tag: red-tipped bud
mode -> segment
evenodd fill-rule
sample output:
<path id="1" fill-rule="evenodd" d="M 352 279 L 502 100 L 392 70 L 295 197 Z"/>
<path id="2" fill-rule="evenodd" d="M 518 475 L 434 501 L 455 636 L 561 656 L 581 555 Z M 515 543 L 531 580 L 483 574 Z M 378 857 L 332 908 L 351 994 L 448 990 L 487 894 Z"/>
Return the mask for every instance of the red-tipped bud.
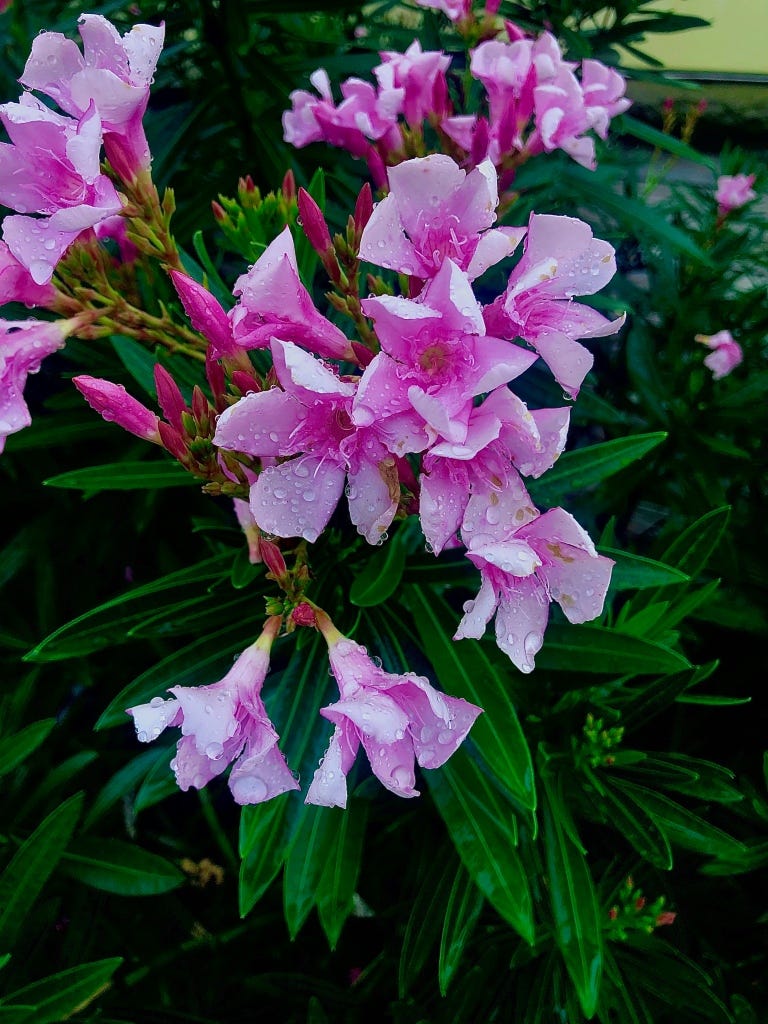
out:
<path id="1" fill-rule="evenodd" d="M 676 912 L 665 911 L 659 914 L 658 914 L 655 920 L 655 924 L 657 927 L 666 926 L 673 924 L 677 916 Z"/>
<path id="2" fill-rule="evenodd" d="M 189 410 L 178 386 L 171 375 L 159 362 L 154 369 L 154 378 L 159 404 L 166 419 L 176 430 L 181 431 L 181 414 Z"/>
<path id="3" fill-rule="evenodd" d="M 217 411 L 222 411 L 225 406 L 223 399 L 226 391 L 226 383 L 224 371 L 220 363 L 212 354 L 210 350 L 206 354 L 206 376 L 213 395 Z"/>
<path id="4" fill-rule="evenodd" d="M 671 113 L 674 109 L 675 102 L 672 97 L 666 97 L 662 103 L 662 107 L 663 111 L 667 113 Z"/>
<path id="5" fill-rule="evenodd" d="M 320 256 L 326 255 L 333 247 L 328 227 L 323 214 L 318 205 L 305 189 L 300 188 L 298 194 L 298 207 L 301 220 L 302 228 L 311 245 Z"/>
<path id="6" fill-rule="evenodd" d="M 188 449 L 179 431 L 163 421 L 159 421 L 158 425 L 158 429 L 161 441 L 166 450 L 178 460 L 183 463 L 187 460 L 188 454 Z"/>
<path id="7" fill-rule="evenodd" d="M 195 385 L 192 395 L 192 411 L 195 419 L 199 424 L 207 423 L 210 417 L 210 405 L 205 395 L 200 387 Z"/>
<path id="8" fill-rule="evenodd" d="M 609 908 L 608 915 L 610 920 L 615 920 L 618 916 L 618 908 L 616 906 Z"/>
<path id="9" fill-rule="evenodd" d="M 171 270 L 170 275 L 185 311 L 195 329 L 205 336 L 210 341 L 215 357 L 221 357 L 234 349 L 234 342 L 228 317 L 224 309 L 211 292 L 189 276 L 176 270 Z"/>
<path id="10" fill-rule="evenodd" d="M 227 220 L 228 216 L 221 204 L 214 200 L 211 203 L 212 212 L 215 219 L 219 222 L 223 222 Z"/>
<path id="11" fill-rule="evenodd" d="M 485 13 L 488 16 L 495 16 L 500 8 L 501 0 L 486 0 Z M 517 26 L 513 26 L 518 32 L 520 31 Z M 511 36 L 509 40 L 514 41 Z M 513 23 L 509 22 L 510 26 Z"/>
<path id="12" fill-rule="evenodd" d="M 156 415 L 127 393 L 125 387 L 119 384 L 85 375 L 74 377 L 73 382 L 90 406 L 99 413 L 107 421 L 115 423 L 136 436 L 157 444 L 162 443 L 158 428 L 159 421 Z"/>
<path id="13" fill-rule="evenodd" d="M 373 199 L 370 184 L 366 182 L 363 186 L 356 200 L 354 211 L 354 223 L 356 235 L 359 239 L 371 216 L 373 211 Z"/>
<path id="14" fill-rule="evenodd" d="M 374 353 L 369 350 L 366 346 L 359 342 L 352 341 L 352 348 L 359 364 L 363 367 L 365 367 L 371 363 L 374 357 Z"/>
<path id="15" fill-rule="evenodd" d="M 708 101 L 705 99 L 701 99 L 697 104 L 696 108 L 698 113 L 701 115 L 707 110 L 708 106 Z"/>
<path id="16" fill-rule="evenodd" d="M 287 567 L 284 559 L 277 545 L 262 538 L 260 541 L 260 551 L 261 557 L 268 570 L 279 579 L 283 577 L 287 574 Z"/>
<path id="17" fill-rule="evenodd" d="M 645 907 L 647 902 L 646 898 L 641 896 L 636 899 L 634 905 L 636 911 L 641 911 Z"/>
<path id="18" fill-rule="evenodd" d="M 388 189 L 388 180 L 386 166 L 383 159 L 378 151 L 374 146 L 370 146 L 366 151 L 364 155 L 373 181 L 377 189 Z"/>
<path id="19" fill-rule="evenodd" d="M 518 41 L 526 38 L 526 33 L 511 21 L 505 19 L 504 25 L 510 42 Z M 486 9 L 487 11 L 490 4 L 487 4 Z M 497 3 L 497 10 L 499 5 Z"/>
<path id="20" fill-rule="evenodd" d="M 259 392 L 263 389 L 260 383 L 253 375 L 241 370 L 237 370 L 232 373 L 231 377 L 232 383 L 239 392 L 243 396 L 250 392 Z"/>
<path id="21" fill-rule="evenodd" d="M 238 191 L 242 192 L 251 193 L 256 192 L 256 187 L 251 175 L 249 174 L 244 177 L 240 177 L 238 183 Z"/>
<path id="22" fill-rule="evenodd" d="M 478 117 L 472 137 L 471 154 L 471 159 L 473 164 L 479 164 L 484 160 L 488 151 L 489 139 L 489 125 L 487 119 L 483 117 Z"/>
<path id="23" fill-rule="evenodd" d="M 311 627 L 315 627 L 316 623 L 314 611 L 310 605 L 305 602 L 300 602 L 293 610 L 291 614 L 291 618 L 298 626 Z"/>
<path id="24" fill-rule="evenodd" d="M 292 170 L 288 169 L 285 174 L 282 182 L 281 189 L 283 195 L 286 200 L 290 202 L 296 199 L 297 194 L 295 177 Z"/>

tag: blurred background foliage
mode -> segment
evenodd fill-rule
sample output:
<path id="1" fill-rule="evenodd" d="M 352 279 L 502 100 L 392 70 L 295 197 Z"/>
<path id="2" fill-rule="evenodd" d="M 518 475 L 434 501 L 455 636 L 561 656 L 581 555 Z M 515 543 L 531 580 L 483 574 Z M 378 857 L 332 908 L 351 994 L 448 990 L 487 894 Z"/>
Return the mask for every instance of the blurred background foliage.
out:
<path id="1" fill-rule="evenodd" d="M 223 787 L 179 795 L 168 770 L 169 748 L 139 749 L 123 715 L 125 689 L 150 696 L 169 684 L 212 681 L 251 637 L 262 611 L 262 579 L 248 564 L 229 506 L 187 487 L 121 491 L 46 487 L 40 482 L 88 466 L 142 458 L 145 452 L 87 410 L 65 382 L 82 366 L 140 392 L 141 372 L 125 345 L 71 346 L 29 381 L 34 426 L 11 439 L 0 462 L 4 532 L 0 554 L 0 1023 L 39 1024 L 67 1019 L 104 1024 L 236 1024 L 269 1018 L 288 1023 L 367 1020 L 578 1024 L 595 1011 L 603 1024 L 760 1023 L 767 1019 L 765 699 L 766 595 L 766 299 L 765 199 L 718 224 L 713 194 L 718 173 L 756 172 L 765 196 L 764 153 L 741 151 L 738 123 L 727 128 L 695 109 L 707 88 L 678 91 L 677 126 L 663 134 L 660 111 L 643 106 L 618 120 L 592 174 L 558 153 L 522 168 L 507 221 L 522 224 L 531 210 L 581 216 L 617 247 L 620 272 L 600 303 L 630 313 L 621 336 L 592 343 L 597 365 L 575 407 L 572 449 L 664 432 L 633 454 L 621 447 L 602 478 L 580 482 L 578 460 L 568 463 L 556 494 L 605 547 L 660 561 L 622 563 L 605 618 L 596 628 L 553 625 L 533 677 L 514 676 L 487 645 L 442 643 L 472 582 L 450 560 L 430 561 L 404 526 L 382 551 L 328 545 L 314 569 L 331 607 L 357 586 L 358 602 L 339 617 L 398 671 L 407 663 L 459 695 L 480 687 L 498 736 L 483 734 L 443 772 L 430 774 L 419 802 L 400 802 L 361 779 L 350 813 L 286 810 L 278 801 L 240 816 Z M 289 95 L 320 65 L 336 80 L 369 73 L 379 49 L 404 49 L 417 31 L 425 48 L 460 49 L 445 18 L 389 3 L 216 0 L 114 3 L 90 7 L 120 25 L 165 20 L 167 41 L 147 117 L 156 181 L 177 191 L 176 235 L 193 258 L 207 252 L 228 284 L 245 266 L 217 231 L 210 200 L 235 194 L 239 177 L 249 173 L 264 192 L 277 187 L 289 165 L 303 185 L 323 166 L 329 218 L 340 225 L 362 181 L 363 168 L 338 151 L 316 146 L 297 152 L 283 144 L 280 119 Z M 677 15 L 637 0 L 614 3 L 503 2 L 501 12 L 532 32 L 550 26 L 572 59 L 634 60 L 633 78 L 666 89 L 663 73 L 641 57 L 649 33 L 688 30 L 697 24 L 695 0 Z M 43 28 L 74 34 L 80 4 L 17 0 L 0 19 L 0 85 L 10 101 L 33 36 Z M 267 704 L 280 729 L 294 701 L 327 702 L 327 669 L 313 644 L 279 646 Z M 729 328 L 745 350 L 745 363 L 724 381 L 712 382 L 693 335 Z M 542 372 L 522 396 L 534 406 L 560 405 L 562 397 Z M 673 910 L 675 923 L 648 935 L 659 913 Z M 291 735 L 308 766 L 319 756 Z M 410 553 L 406 575 L 390 548 Z M 246 859 L 238 884 L 238 841 Z M 105 601 L 105 611 L 71 624 Z"/>

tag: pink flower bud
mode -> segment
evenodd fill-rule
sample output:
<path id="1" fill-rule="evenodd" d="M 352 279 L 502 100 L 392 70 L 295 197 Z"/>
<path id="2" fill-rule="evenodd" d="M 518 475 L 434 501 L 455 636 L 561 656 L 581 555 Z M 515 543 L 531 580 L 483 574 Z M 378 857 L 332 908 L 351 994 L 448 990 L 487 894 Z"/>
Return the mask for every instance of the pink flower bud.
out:
<path id="1" fill-rule="evenodd" d="M 260 392 L 262 388 L 259 382 L 253 375 L 241 370 L 237 370 L 233 372 L 231 377 L 233 386 L 244 396 L 251 392 Z"/>
<path id="2" fill-rule="evenodd" d="M 284 559 L 277 545 L 262 538 L 260 542 L 260 552 L 262 560 L 271 573 L 278 578 L 284 577 L 287 573 L 287 567 Z"/>
<path id="3" fill-rule="evenodd" d="M 485 13 L 488 16 L 495 16 L 500 8 L 501 0 L 486 0 Z"/>
<path id="4" fill-rule="evenodd" d="M 211 203 L 212 212 L 215 219 L 219 222 L 223 222 L 227 220 L 228 216 L 221 204 L 214 200 Z"/>
<path id="5" fill-rule="evenodd" d="M 156 364 L 154 370 L 154 378 L 159 404 L 166 419 L 177 431 L 181 431 L 181 413 L 188 411 L 186 403 L 178 386 L 168 371 L 160 364 Z"/>
<path id="6" fill-rule="evenodd" d="M 526 33 L 522 30 L 510 20 L 505 20 L 504 24 L 510 42 L 518 41 L 526 38 Z M 486 9 L 491 6 L 489 2 Z M 498 9 L 499 4 L 496 4 L 496 8 Z"/>
<path id="7" fill-rule="evenodd" d="M 294 608 L 290 618 L 299 626 L 312 627 L 316 625 L 315 613 L 311 606 L 304 601 Z"/>
<path id="8" fill-rule="evenodd" d="M 655 922 L 656 927 L 666 926 L 673 924 L 677 916 L 676 912 L 665 911 L 657 915 Z"/>
<path id="9" fill-rule="evenodd" d="M 220 363 L 212 354 L 210 350 L 206 353 L 206 375 L 218 411 L 224 408 L 223 398 L 226 388 L 226 384 L 224 372 Z"/>
<path id="10" fill-rule="evenodd" d="M 285 199 L 290 202 L 295 199 L 297 194 L 295 178 L 293 171 L 288 168 L 282 182 L 281 190 Z"/>
<path id="11" fill-rule="evenodd" d="M 323 214 L 318 205 L 305 189 L 300 188 L 298 194 L 298 206 L 303 230 L 311 245 L 319 255 L 324 256 L 333 246 L 328 227 Z"/>
<path id="12" fill-rule="evenodd" d="M 173 427 L 163 421 L 159 421 L 158 426 L 158 430 L 162 444 L 168 452 L 176 458 L 176 459 L 184 464 L 188 456 L 188 450 L 186 445 L 180 432 Z"/>
<path id="13" fill-rule="evenodd" d="M 158 417 L 126 392 L 125 387 L 107 380 L 95 378 L 85 375 L 73 378 L 73 382 L 91 407 L 101 414 L 106 421 L 114 422 L 136 436 L 160 445 L 161 440 L 158 428 Z"/>
<path id="14" fill-rule="evenodd" d="M 370 184 L 366 182 L 360 192 L 357 198 L 354 211 L 354 221 L 356 233 L 359 239 L 373 212 L 373 199 Z"/>
<path id="15" fill-rule="evenodd" d="M 170 270 L 170 276 L 193 327 L 209 340 L 216 356 L 220 356 L 231 351 L 234 345 L 229 322 L 226 312 L 211 292 L 192 278 L 176 270 Z"/>

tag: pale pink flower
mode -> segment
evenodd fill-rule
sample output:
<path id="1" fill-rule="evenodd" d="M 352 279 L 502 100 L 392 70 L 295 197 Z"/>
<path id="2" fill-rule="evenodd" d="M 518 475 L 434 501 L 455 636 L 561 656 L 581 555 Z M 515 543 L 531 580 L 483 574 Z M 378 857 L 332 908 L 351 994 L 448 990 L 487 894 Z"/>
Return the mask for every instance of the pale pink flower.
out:
<path id="1" fill-rule="evenodd" d="M 467 546 L 467 556 L 481 571 L 481 588 L 476 600 L 467 602 L 455 638 L 480 638 L 494 614 L 497 645 L 522 672 L 532 672 L 536 654 L 542 646 L 551 600 L 558 602 L 569 621 L 580 624 L 601 614 L 614 562 L 597 553 L 588 535 L 568 513 L 558 507 L 539 515 L 519 478 L 503 490 L 481 489 L 470 498 L 461 528 L 462 539 Z"/>
<path id="2" fill-rule="evenodd" d="M 23 396 L 27 376 L 39 370 L 42 359 L 64 346 L 66 338 L 77 326 L 77 320 L 60 320 L 51 322 L 30 319 L 21 321 L 0 321 L 0 453 L 4 449 L 6 437 L 31 424 L 31 417 Z"/>
<path id="3" fill-rule="evenodd" d="M 733 176 L 722 175 L 717 180 L 717 188 L 715 196 L 719 209 L 719 213 L 724 216 L 732 211 L 741 207 L 756 198 L 756 194 L 752 188 L 757 175 L 738 174 Z"/>
<path id="4" fill-rule="evenodd" d="M 3 220 L 3 237 L 13 255 L 29 272 L 34 282 L 43 285 L 50 281 L 57 263 L 68 247 L 82 232 L 119 213 L 122 207 L 114 186 L 100 170 L 102 127 L 95 107 L 91 104 L 79 121 L 55 113 L 27 93 L 17 102 L 0 106 L 0 117 L 12 144 L 0 144 L 0 202 L 21 214 L 40 213 L 42 217 L 10 216 Z"/>
<path id="5" fill-rule="evenodd" d="M 581 64 L 581 84 L 586 111 L 590 126 L 601 139 L 606 140 L 611 119 L 627 110 L 631 105 L 631 101 L 625 97 L 626 81 L 620 73 L 596 60 L 586 59 Z"/>
<path id="6" fill-rule="evenodd" d="M 581 87 L 573 73 L 563 66 L 555 78 L 537 85 L 534 91 L 536 129 L 528 147 L 533 154 L 542 149 L 548 153 L 558 148 L 562 149 L 577 162 L 589 169 L 595 169 L 595 151 L 593 139 L 583 134 L 592 126 L 587 112 Z"/>
<path id="7" fill-rule="evenodd" d="M 317 310 L 311 296 L 300 280 L 295 248 L 290 230 L 287 226 L 267 248 L 252 267 L 235 282 L 234 294 L 240 297 L 240 301 L 229 313 L 235 343 L 243 349 L 268 347 L 273 337 L 292 342 L 304 348 L 330 358 L 356 361 L 349 339 Z"/>
<path id="8" fill-rule="evenodd" d="M 376 206 L 361 238 L 360 256 L 371 263 L 421 278 L 433 277 L 449 257 L 471 280 L 513 252 L 526 230 L 518 228 L 493 229 L 498 201 L 497 174 L 490 161 L 485 161 L 467 175 L 449 156 L 435 154 L 410 160 L 388 169 L 390 194 Z"/>
<path id="9" fill-rule="evenodd" d="M 457 22 L 469 16 L 472 9 L 472 0 L 414 0 L 419 6 L 440 11 L 446 15 L 453 22 Z"/>
<path id="10" fill-rule="evenodd" d="M 514 150 L 521 150 L 524 145 L 522 134 L 532 116 L 534 107 L 534 88 L 537 82 L 536 67 L 534 63 L 534 44 L 532 40 L 523 38 L 510 43 L 497 40 L 491 40 L 481 43 L 472 53 L 470 66 L 472 75 L 483 83 L 488 94 L 491 144 L 490 151 L 494 163 L 499 163 L 504 155 Z"/>
<path id="11" fill-rule="evenodd" d="M 153 741 L 168 727 L 180 727 L 182 734 L 171 766 L 180 789 L 202 788 L 235 762 L 229 778 L 229 787 L 237 803 L 242 805 L 260 803 L 299 786 L 277 745 L 279 737 L 268 717 L 260 694 L 269 666 L 269 649 L 280 627 L 279 616 L 267 620 L 260 638 L 242 653 L 221 681 L 210 685 L 195 687 L 170 687 L 173 698 L 165 700 L 158 696 L 148 703 L 127 709 L 134 721 L 139 742 Z"/>
<path id="12" fill-rule="evenodd" d="M 0 305 L 11 302 L 22 303 L 28 307 L 36 306 L 50 308 L 55 305 L 57 298 L 57 291 L 50 283 L 39 285 L 34 281 L 26 267 L 17 260 L 5 242 L 0 241 Z"/>
<path id="13" fill-rule="evenodd" d="M 104 379 L 99 379 L 84 374 L 72 378 L 73 383 L 93 409 L 101 414 L 104 420 L 115 423 L 134 435 L 157 444 L 161 444 L 158 428 L 158 416 L 128 394 L 124 386 Z"/>
<path id="14" fill-rule="evenodd" d="M 594 294 L 610 281 L 616 270 L 614 250 L 607 242 L 594 238 L 588 224 L 574 218 L 531 214 L 524 254 L 510 276 L 506 291 L 484 310 L 485 323 L 490 333 L 506 338 L 522 337 L 533 346 L 551 369 L 557 381 L 570 396 L 575 398 L 593 362 L 592 354 L 574 339 L 599 337 L 615 333 L 623 322 L 623 317 L 611 322 L 590 307 L 572 301 L 574 296 Z"/>
<path id="15" fill-rule="evenodd" d="M 142 123 L 149 96 L 149 89 L 163 44 L 164 27 L 136 24 L 123 38 L 111 23 L 101 15 L 83 14 L 79 20 L 83 49 L 82 55 L 76 44 L 59 33 L 43 32 L 35 38 L 30 55 L 20 81 L 26 86 L 48 95 L 67 113 L 77 118 L 83 117 L 91 105 L 95 105 L 105 132 L 104 143 L 106 154 L 113 168 L 123 180 L 132 181 L 140 172 L 149 170 L 151 158 Z"/>
<path id="16" fill-rule="evenodd" d="M 715 381 L 719 380 L 732 372 L 743 360 L 743 351 L 741 347 L 733 338 L 729 330 L 722 330 L 711 336 L 700 334 L 696 336 L 695 340 L 705 345 L 712 350 L 704 359 L 704 365 L 711 370 Z"/>
<path id="17" fill-rule="evenodd" d="M 425 678 L 411 673 L 399 675 L 386 672 L 372 661 L 365 648 L 340 634 L 322 612 L 316 619 L 328 643 L 331 668 L 339 686 L 340 700 L 321 710 L 321 714 L 335 725 L 329 746 L 314 776 L 305 800 L 308 804 L 347 807 L 347 776 L 362 745 L 374 774 L 387 789 L 401 797 L 415 797 L 415 761 L 423 768 L 432 769 L 442 766 L 459 747 L 482 709 L 464 700 L 439 693 Z"/>
<path id="18" fill-rule="evenodd" d="M 445 74 L 452 60 L 441 51 L 423 51 L 419 41 L 415 40 L 404 53 L 393 51 L 382 51 L 380 55 L 384 63 L 373 70 L 381 89 L 403 89 L 402 109 L 406 120 L 411 127 L 420 128 L 424 120 L 432 116 L 443 118 L 451 111 Z"/>

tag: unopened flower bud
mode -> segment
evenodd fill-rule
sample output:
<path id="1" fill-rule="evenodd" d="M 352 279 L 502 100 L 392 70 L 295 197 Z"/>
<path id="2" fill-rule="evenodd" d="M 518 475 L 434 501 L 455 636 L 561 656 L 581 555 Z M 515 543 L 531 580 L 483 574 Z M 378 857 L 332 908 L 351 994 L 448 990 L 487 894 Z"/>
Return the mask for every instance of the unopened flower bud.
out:
<path id="1" fill-rule="evenodd" d="M 223 369 L 219 361 L 213 355 L 210 348 L 206 354 L 206 376 L 213 395 L 217 411 L 222 411 L 226 405 L 224 398 L 226 387 L 226 382 Z"/>
<path id="2" fill-rule="evenodd" d="M 201 433 L 207 433 L 207 429 L 210 424 L 211 414 L 211 409 L 207 398 L 199 386 L 195 385 L 192 396 L 192 411 L 195 419 L 201 429 Z"/>
<path id="3" fill-rule="evenodd" d="M 665 911 L 657 915 L 655 922 L 656 927 L 667 926 L 673 924 L 677 916 L 676 912 Z"/>
<path id="4" fill-rule="evenodd" d="M 354 223 L 356 234 L 359 239 L 373 212 L 373 199 L 370 185 L 367 181 L 363 186 L 357 198 L 354 211 Z"/>
<path id="5" fill-rule="evenodd" d="M 510 20 L 505 20 L 504 25 L 510 42 L 518 41 L 526 38 L 526 33 Z M 492 4 L 492 0 L 486 5 L 486 11 L 489 13 L 496 13 L 496 11 L 490 12 L 489 8 Z M 497 11 L 500 4 L 496 4 Z"/>
<path id="6" fill-rule="evenodd" d="M 316 624 L 314 611 L 310 605 L 305 602 L 302 602 L 294 608 L 291 614 L 292 619 L 298 626 L 314 627 Z"/>
<path id="7" fill-rule="evenodd" d="M 283 578 L 287 573 L 287 567 L 284 559 L 277 545 L 262 538 L 259 547 L 261 557 L 268 570 L 278 579 Z"/>
<path id="8" fill-rule="evenodd" d="M 284 197 L 289 203 L 296 199 L 297 194 L 295 178 L 293 171 L 288 168 L 282 182 L 281 190 Z"/>
<path id="9" fill-rule="evenodd" d="M 229 320 L 224 309 L 210 291 L 187 275 L 172 269 L 170 275 L 185 311 L 195 329 L 201 333 L 210 341 L 214 354 L 218 357 L 228 353 L 234 346 Z"/>
<path id="10" fill-rule="evenodd" d="M 232 373 L 231 378 L 232 384 L 240 393 L 243 396 L 251 392 L 259 393 L 262 389 L 261 385 L 253 375 L 241 370 L 237 370 Z"/>
<path id="11" fill-rule="evenodd" d="M 316 202 L 305 189 L 300 188 L 298 194 L 298 207 L 303 230 L 311 245 L 320 256 L 327 254 L 333 247 L 328 227 L 323 214 Z"/>
<path id="12" fill-rule="evenodd" d="M 154 378 L 159 405 L 167 421 L 178 430 L 182 430 L 182 414 L 188 410 L 183 396 L 178 386 L 172 376 L 159 362 L 154 369 Z"/>
<path id="13" fill-rule="evenodd" d="M 168 452 L 172 455 L 179 461 L 185 463 L 188 457 L 188 449 L 179 431 L 163 421 L 159 421 L 158 426 L 158 431 L 160 436 L 161 442 Z"/>
<path id="14" fill-rule="evenodd" d="M 224 222 L 228 220 L 228 216 L 222 205 L 215 200 L 211 202 L 211 206 L 214 218 L 220 222 Z"/>
<path id="15" fill-rule="evenodd" d="M 127 393 L 124 386 L 104 379 L 99 379 L 86 375 L 81 375 L 73 378 L 73 382 L 90 406 L 102 415 L 106 421 L 114 422 L 136 436 L 160 445 L 161 439 L 158 429 L 158 416 L 152 412 Z"/>

